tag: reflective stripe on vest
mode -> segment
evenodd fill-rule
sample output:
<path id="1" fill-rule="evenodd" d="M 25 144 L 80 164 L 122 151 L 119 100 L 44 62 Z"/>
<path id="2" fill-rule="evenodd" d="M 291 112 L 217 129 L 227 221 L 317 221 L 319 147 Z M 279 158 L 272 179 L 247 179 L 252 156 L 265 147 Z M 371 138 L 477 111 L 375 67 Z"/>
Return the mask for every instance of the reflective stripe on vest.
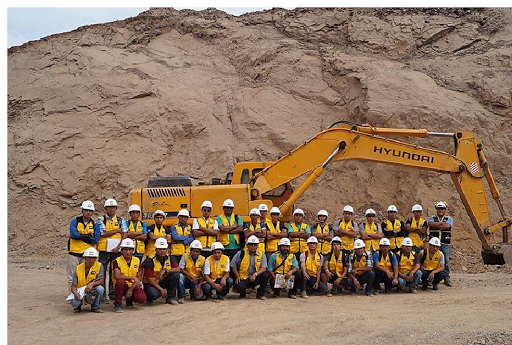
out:
<path id="1" fill-rule="evenodd" d="M 246 279 L 248 278 L 248 274 L 250 262 L 250 255 L 248 250 L 244 248 L 245 254 L 240 264 L 239 271 L 239 275 L 242 279 Z M 254 255 L 255 271 L 257 273 L 261 266 L 263 252 L 257 250 Z"/>
<path id="2" fill-rule="evenodd" d="M 139 221 L 134 222 L 130 220 L 128 223 L 128 232 L 134 232 L 138 233 L 143 234 L 143 222 Z M 139 240 L 133 239 L 133 240 L 135 244 L 135 254 L 144 254 L 145 250 L 145 241 L 143 240 Z"/>
<path id="3" fill-rule="evenodd" d="M 268 221 L 266 222 L 267 230 L 268 232 L 272 234 L 279 234 L 282 232 L 280 222 L 278 221 L 275 227 L 272 221 Z M 273 239 L 271 240 L 267 239 L 266 242 L 266 251 L 269 252 L 274 252 L 278 250 L 278 244 L 280 240 L 281 239 Z"/>
<path id="4" fill-rule="evenodd" d="M 228 271 L 228 256 L 224 255 L 221 256 L 221 257 L 217 262 L 214 258 L 212 254 L 211 256 L 209 256 L 207 260 L 209 261 L 210 269 L 210 278 L 214 281 L 219 278 L 222 278 Z"/>
<path id="5" fill-rule="evenodd" d="M 230 242 L 229 236 L 230 234 L 229 233 L 220 231 L 218 238 L 218 241 L 224 245 L 225 246 L 229 244 Z M 220 217 L 224 226 L 232 226 L 236 223 L 235 215 L 231 215 L 229 221 L 227 218 L 223 213 Z M 235 240 L 235 243 L 239 245 L 240 243 L 240 237 L 239 233 L 235 233 L 237 234 L 232 234 Z"/>
<path id="6" fill-rule="evenodd" d="M 85 272 L 85 262 L 84 262 L 80 264 L 76 267 L 77 283 L 77 288 L 80 288 L 85 286 L 96 278 L 100 272 L 101 268 L 101 263 L 98 261 L 96 261 L 89 270 L 89 271 L 86 277 Z"/>
<path id="7" fill-rule="evenodd" d="M 451 242 L 451 228 L 449 229 L 442 230 L 434 228 L 430 228 L 430 238 L 434 237 L 438 237 L 440 240 L 442 245 L 443 244 L 450 244 Z M 434 216 L 433 217 L 433 221 L 436 222 L 444 222 L 444 223 L 448 221 L 450 217 L 446 215 L 441 218 L 440 218 L 436 215 Z"/>
<path id="8" fill-rule="evenodd" d="M 307 240 L 299 238 L 291 238 L 290 236 L 290 252 L 293 253 L 298 253 L 298 252 L 302 253 L 307 251 L 308 249 L 307 244 Z M 303 232 L 307 229 L 307 224 L 303 223 L 301 223 L 300 229 L 296 226 L 295 222 L 291 222 L 290 224 L 291 228 L 292 226 L 293 232 L 299 232 L 299 231 Z"/>
<path id="9" fill-rule="evenodd" d="M 344 269 L 343 260 L 343 253 L 340 251 L 339 255 L 336 259 L 334 252 L 332 253 L 328 268 L 331 273 L 335 273 L 340 278 L 342 274 Z"/>
<path id="10" fill-rule="evenodd" d="M 321 239 L 318 239 L 318 245 L 317 249 L 320 253 L 325 255 L 331 251 L 331 246 L 330 241 Z M 325 224 L 322 228 L 318 222 L 314 230 L 315 233 L 325 234 L 329 234 L 330 232 L 329 225 Z"/>
<path id="11" fill-rule="evenodd" d="M 208 248 L 210 248 L 213 243 L 217 241 L 217 236 L 203 235 L 204 236 L 199 236 L 195 238 L 200 241 L 202 245 L 203 249 Z M 212 217 L 208 218 L 208 224 L 206 223 L 206 219 L 202 218 L 196 218 L 200 228 L 214 229 L 213 228 L 215 224 L 215 221 Z"/>
<path id="12" fill-rule="evenodd" d="M 316 277 L 319 268 L 321 264 L 321 259 L 319 254 L 316 250 L 314 255 L 313 257 L 309 251 L 305 252 L 306 258 L 305 262 L 306 270 L 310 276 Z"/>
<path id="13" fill-rule="evenodd" d="M 405 274 L 412 271 L 415 265 L 414 260 L 415 262 L 415 254 L 412 250 L 408 255 L 404 252 L 401 251 L 399 255 L 399 259 L 398 263 L 399 267 L 399 272 L 403 274 Z"/>
<path id="14" fill-rule="evenodd" d="M 349 236 L 341 236 L 342 243 L 341 248 L 343 250 L 353 250 L 354 244 L 354 238 Z M 347 232 L 354 231 L 354 222 L 350 220 L 347 224 L 344 220 L 342 220 L 339 225 L 339 229 Z"/>
<path id="15" fill-rule="evenodd" d="M 426 240 L 425 242 L 426 237 L 425 236 L 421 237 L 419 236 L 421 235 L 415 232 L 409 232 L 409 237 L 410 237 L 412 241 L 414 246 L 418 248 L 424 248 L 426 244 Z M 417 228 L 417 227 L 421 228 L 425 222 L 425 220 L 424 219 L 420 217 L 419 221 L 417 222 L 415 218 L 412 218 L 411 223 L 411 228 Z"/>
<path id="16" fill-rule="evenodd" d="M 395 235 L 390 237 L 386 236 L 390 241 L 390 249 L 401 248 L 402 242 L 404 237 L 396 237 L 396 232 Z M 395 230 L 400 230 L 401 228 L 401 222 L 397 219 L 395 219 L 394 223 L 390 223 L 392 222 L 388 220 L 386 220 L 386 230 L 390 231 Z"/>
<path id="17" fill-rule="evenodd" d="M 84 251 L 90 247 L 95 247 L 97 246 L 85 242 L 81 240 L 77 239 L 69 238 L 69 252 L 79 254 L 83 254 Z M 77 217 L 77 230 L 80 235 L 89 234 L 94 235 L 94 223 L 91 218 L 86 225 L 83 221 L 83 217 Z"/>
<path id="18" fill-rule="evenodd" d="M 105 232 L 108 231 L 113 231 L 118 229 L 122 226 L 121 225 L 116 215 L 110 219 L 107 219 L 107 217 L 105 214 L 103 217 L 103 222 L 105 225 Z M 109 236 L 105 236 L 103 233 L 100 237 L 98 244 L 98 251 L 106 251 L 107 249 L 107 239 L 121 239 L 121 233 L 116 233 L 116 234 Z"/>
<path id="19" fill-rule="evenodd" d="M 157 275 L 163 270 L 168 269 L 166 270 L 171 270 L 172 268 L 171 260 L 170 256 L 166 255 L 164 258 L 164 262 L 162 266 L 162 264 L 158 259 L 156 256 L 150 259 L 153 261 L 153 275 L 150 279 L 157 283 L 163 279 L 167 276 L 167 274 L 163 275 L 160 280 L 158 280 Z M 144 282 L 146 283 L 148 282 L 148 278 L 144 277 Z"/>
<path id="20" fill-rule="evenodd" d="M 171 251 L 171 255 L 181 255 L 188 254 L 189 252 L 189 246 L 184 244 L 183 241 L 179 241 L 172 239 Z M 180 223 L 178 223 L 174 225 L 174 226 L 178 235 L 183 236 L 189 237 L 191 233 L 191 226 L 187 224 L 184 228 Z"/>
<path id="21" fill-rule="evenodd" d="M 124 258 L 124 256 L 119 256 L 121 257 L 116 258 L 116 261 L 120 270 L 122 275 L 125 276 L 133 277 L 137 277 L 137 276 L 139 269 L 140 261 L 137 257 L 133 256 L 132 257 L 129 265 Z M 115 287 L 116 281 L 115 274 L 112 274 L 112 278 Z M 134 283 L 130 281 L 126 281 L 126 283 L 129 287 Z"/>
<path id="22" fill-rule="evenodd" d="M 439 268 L 440 264 L 441 251 L 437 250 L 435 254 L 434 253 L 431 259 L 429 253 L 428 249 L 424 249 L 421 253 L 422 253 L 422 261 L 423 261 L 422 265 L 424 269 L 428 271 L 432 271 L 438 268 Z"/>
<path id="23" fill-rule="evenodd" d="M 197 258 L 195 262 L 194 261 L 189 254 L 185 256 L 185 267 L 184 269 L 189 273 L 196 278 L 201 278 L 205 262 L 205 258 L 201 255 Z"/>
<path id="24" fill-rule="evenodd" d="M 155 245 L 156 239 L 155 240 L 149 239 L 147 244 L 146 249 L 145 255 L 150 258 L 155 256 L 156 254 L 156 249 Z M 166 238 L 166 231 L 164 225 L 159 228 L 155 225 L 153 225 L 153 234 L 159 238 Z"/>
<path id="25" fill-rule="evenodd" d="M 372 240 L 364 240 L 365 244 L 365 250 L 369 252 L 370 248 L 374 251 L 375 251 L 379 250 L 379 239 L 374 239 Z M 365 233 L 370 234 L 377 234 L 377 226 L 375 222 L 372 223 L 371 227 L 368 226 L 368 223 L 365 222 L 364 224 Z"/>

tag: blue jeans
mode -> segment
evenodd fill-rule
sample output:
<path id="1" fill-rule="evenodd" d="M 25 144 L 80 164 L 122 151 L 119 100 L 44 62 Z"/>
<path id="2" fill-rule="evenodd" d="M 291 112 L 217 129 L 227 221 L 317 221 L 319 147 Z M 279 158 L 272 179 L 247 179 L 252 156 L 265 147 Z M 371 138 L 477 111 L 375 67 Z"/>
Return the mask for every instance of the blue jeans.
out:
<path id="1" fill-rule="evenodd" d="M 91 306 L 93 310 L 98 309 L 103 298 L 104 292 L 105 294 L 105 288 L 101 285 L 97 285 L 99 286 L 94 287 L 92 291 L 95 296 L 95 298 L 94 302 Z M 71 304 L 75 310 L 82 306 L 83 302 L 82 300 L 78 300 L 75 299 L 71 300 Z"/>
<path id="2" fill-rule="evenodd" d="M 415 290 L 417 287 L 417 285 L 422 276 L 422 274 L 421 270 L 417 270 L 419 271 L 416 271 L 413 277 L 412 281 L 408 282 L 404 281 L 406 280 L 398 276 L 398 286 L 401 288 L 405 286 L 405 285 L 409 285 L 409 287 L 411 290 Z M 404 275 L 409 276 L 411 272 L 410 272 Z"/>
<path id="3" fill-rule="evenodd" d="M 227 278 L 226 280 L 226 284 L 222 290 L 220 292 L 214 289 L 213 290 L 211 284 L 206 283 L 203 285 L 203 289 L 204 293 L 209 298 L 212 294 L 212 290 L 216 292 L 217 296 L 226 296 L 228 293 L 234 282 L 235 281 L 231 278 Z M 219 284 L 221 280 L 221 277 L 214 281 L 216 282 L 214 283 Z"/>
<path id="4" fill-rule="evenodd" d="M 449 259 L 450 253 L 450 245 L 442 244 L 441 247 L 441 251 L 443 252 L 445 260 L 445 267 L 444 271 L 445 275 L 445 279 L 449 281 L 450 279 Z"/>
<path id="5" fill-rule="evenodd" d="M 190 300 L 191 299 L 201 298 L 206 292 L 205 286 L 203 285 L 199 296 L 195 296 L 194 292 L 198 285 L 198 283 L 194 283 L 189 280 L 186 276 L 180 273 L 180 278 L 178 288 L 178 298 L 185 298 L 186 294 L 186 289 L 189 289 Z"/>

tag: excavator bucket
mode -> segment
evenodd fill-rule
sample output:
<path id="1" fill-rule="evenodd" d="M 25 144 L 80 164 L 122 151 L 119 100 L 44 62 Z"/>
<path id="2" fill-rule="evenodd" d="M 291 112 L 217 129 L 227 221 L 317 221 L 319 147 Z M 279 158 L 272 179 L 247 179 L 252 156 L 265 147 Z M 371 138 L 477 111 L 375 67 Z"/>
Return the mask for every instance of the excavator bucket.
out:
<path id="1" fill-rule="evenodd" d="M 482 253 L 482 257 L 484 264 L 491 265 L 502 265 L 506 264 L 504 259 L 503 254 L 497 253 L 490 251 L 490 252 L 482 250 L 481 255 Z"/>

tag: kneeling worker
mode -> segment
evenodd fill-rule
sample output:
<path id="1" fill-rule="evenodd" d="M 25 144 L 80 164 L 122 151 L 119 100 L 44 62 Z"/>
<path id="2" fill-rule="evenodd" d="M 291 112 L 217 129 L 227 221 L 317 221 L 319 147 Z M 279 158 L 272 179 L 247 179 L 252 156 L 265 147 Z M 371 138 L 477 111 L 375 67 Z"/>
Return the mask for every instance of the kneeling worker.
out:
<path id="1" fill-rule="evenodd" d="M 233 284 L 233 280 L 230 276 L 229 256 L 223 254 L 224 246 L 219 242 L 212 243 L 212 255 L 207 258 L 205 262 L 204 275 L 206 282 L 203 287 L 205 294 L 209 299 L 212 295 L 212 288 L 216 290 L 216 294 L 219 300 L 225 300 L 228 293 Z"/>
<path id="2" fill-rule="evenodd" d="M 349 276 L 353 283 L 353 290 L 354 292 L 366 283 L 365 292 L 367 296 L 373 296 L 372 289 L 375 278 L 375 273 L 373 270 L 373 259 L 370 252 L 365 251 L 365 245 L 364 241 L 360 239 L 356 239 L 354 242 L 354 254 L 351 255 L 349 259 Z"/>
<path id="3" fill-rule="evenodd" d="M 302 286 L 302 278 L 295 255 L 290 253 L 290 240 L 287 238 L 281 238 L 278 245 L 278 250 L 271 255 L 268 264 L 268 271 L 270 275 L 270 284 L 273 290 L 273 296 L 275 297 L 279 296 L 281 292 L 281 288 L 275 288 L 276 273 L 284 276 L 284 280 L 287 280 L 294 275 L 294 285 L 288 292 L 288 298 L 296 299 L 296 286 Z"/>
<path id="4" fill-rule="evenodd" d="M 180 270 L 179 296 L 178 303 L 183 305 L 187 287 L 189 289 L 190 299 L 195 300 L 203 300 L 205 299 L 203 287 L 204 281 L 204 268 L 206 259 L 201 254 L 203 248 L 201 242 L 198 240 L 194 240 L 190 245 L 190 250 L 189 254 L 185 254 L 183 255 L 179 264 Z"/>
<path id="5" fill-rule="evenodd" d="M 301 268 L 304 278 L 304 286 L 307 291 L 303 290 L 300 297 L 306 298 L 307 294 L 311 294 L 316 291 L 323 293 L 330 298 L 332 295 L 327 289 L 326 285 L 321 280 L 322 260 L 322 255 L 317 251 L 318 239 L 312 236 L 307 239 L 308 250 L 300 255 L 300 261 Z"/>
<path id="6" fill-rule="evenodd" d="M 445 271 L 445 260 L 444 253 L 440 249 L 441 243 L 438 237 L 434 237 L 430 239 L 428 248 L 423 249 L 417 257 L 417 261 L 421 263 L 422 279 L 422 290 L 427 290 L 427 281 L 432 282 L 433 290 L 438 290 L 438 285 L 446 276 Z"/>
<path id="7" fill-rule="evenodd" d="M 405 237 L 402 242 L 402 246 L 399 253 L 397 254 L 398 270 L 398 289 L 401 290 L 404 286 L 409 285 L 409 292 L 413 293 L 417 293 L 417 284 L 422 275 L 421 270 L 419 270 L 420 266 L 416 261 L 416 253 L 412 250 L 413 246 L 413 242 L 411 238 Z"/>
<path id="8" fill-rule="evenodd" d="M 91 312 L 103 313 L 100 306 L 105 290 L 103 286 L 104 280 L 104 268 L 98 260 L 99 253 L 95 248 L 91 247 L 84 251 L 83 256 L 86 262 L 83 262 L 77 266 L 74 272 L 72 282 L 71 291 L 75 298 L 71 302 L 75 313 L 80 312 L 84 300 L 91 304 Z M 85 291 L 84 298 L 82 298 L 77 290 L 85 286 Z"/>
<path id="9" fill-rule="evenodd" d="M 332 251 L 325 256 L 323 263 L 323 267 L 324 273 L 322 273 L 322 280 L 327 287 L 327 283 L 332 283 L 336 293 L 342 292 L 342 287 L 347 288 L 352 285 L 352 281 L 348 279 L 348 259 L 349 255 L 344 254 L 341 249 L 342 243 L 341 239 L 336 235 L 331 241 Z"/>
<path id="10" fill-rule="evenodd" d="M 396 257 L 390 249 L 390 240 L 387 238 L 382 238 L 379 243 L 380 250 L 373 254 L 373 259 L 376 275 L 374 286 L 374 294 L 379 294 L 380 284 L 384 283 L 386 293 L 390 292 L 391 286 L 398 286 L 398 266 Z"/>

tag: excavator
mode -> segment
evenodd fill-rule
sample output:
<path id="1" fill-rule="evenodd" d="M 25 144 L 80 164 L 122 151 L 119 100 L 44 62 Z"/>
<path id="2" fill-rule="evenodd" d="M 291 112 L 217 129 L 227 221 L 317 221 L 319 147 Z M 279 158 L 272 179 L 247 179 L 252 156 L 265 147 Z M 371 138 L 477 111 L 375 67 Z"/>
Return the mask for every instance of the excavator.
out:
<path id="1" fill-rule="evenodd" d="M 249 211 L 264 202 L 269 208 L 276 206 L 280 208 L 283 221 L 288 222 L 292 219 L 293 204 L 320 175 L 331 162 L 346 160 L 361 160 L 409 167 L 449 174 L 458 192 L 482 245 L 482 258 L 485 264 L 512 264 L 512 245 L 509 239 L 509 230 L 512 220 L 507 217 L 495 182 L 484 153 L 484 146 L 474 133 L 463 131 L 455 133 L 437 132 L 420 129 L 379 128 L 366 124 L 357 124 L 340 120 L 274 162 L 239 162 L 235 164 L 233 172 L 227 174 L 223 182 L 220 178 L 212 179 L 212 183 L 193 186 L 189 176 L 150 178 L 147 188 L 132 189 L 129 194 L 129 204 L 138 204 L 141 208 L 143 220 L 151 224 L 153 212 L 158 209 L 163 210 L 167 216 L 164 225 L 176 224 L 178 210 L 185 208 L 189 210 L 192 218 L 201 216 L 200 204 L 206 199 L 213 203 L 213 213 L 221 214 L 223 200 L 230 198 L 235 202 L 235 214 L 241 215 L 244 221 L 249 221 Z M 454 140 L 454 154 L 399 141 L 389 137 L 414 137 L 418 138 L 439 137 Z M 497 204 L 500 214 L 499 221 L 492 223 L 483 180 L 487 181 L 492 197 Z M 296 189 L 292 189 L 290 182 L 302 175 L 306 176 Z M 494 234 L 501 230 L 501 242 L 494 243 Z"/>

